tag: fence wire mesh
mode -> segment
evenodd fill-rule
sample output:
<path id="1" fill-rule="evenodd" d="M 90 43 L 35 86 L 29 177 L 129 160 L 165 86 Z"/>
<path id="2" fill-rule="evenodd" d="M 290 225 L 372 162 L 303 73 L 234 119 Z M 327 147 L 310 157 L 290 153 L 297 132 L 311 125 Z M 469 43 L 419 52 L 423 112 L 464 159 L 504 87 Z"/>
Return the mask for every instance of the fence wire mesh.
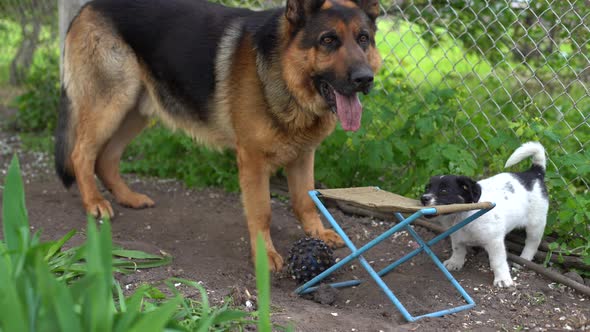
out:
<path id="1" fill-rule="evenodd" d="M 469 149 L 475 145 L 484 149 L 472 149 L 468 152 L 477 155 L 492 152 L 507 132 L 522 139 L 542 139 L 552 143 L 546 146 L 549 158 L 549 165 L 572 194 L 587 195 L 590 190 L 590 180 L 583 174 L 588 174 L 587 165 L 572 163 L 564 165 L 563 158 L 558 164 L 551 156 L 585 155 L 590 143 L 590 58 L 590 20 L 589 1 L 559 0 L 444 1 L 440 0 L 383 0 L 380 4 L 383 14 L 379 20 L 378 47 L 384 59 L 384 66 L 375 87 L 388 96 L 395 97 L 391 82 L 411 86 L 416 96 L 427 102 L 430 91 L 450 90 L 459 114 L 453 130 L 441 133 L 448 140 L 459 140 Z M 35 52 L 45 46 L 56 47 L 58 13 L 57 0 L 0 0 L 0 34 L 2 42 L 0 54 L 0 80 L 14 84 L 20 82 L 33 61 Z M 283 0 L 219 0 L 225 4 L 261 9 L 283 5 Z M 380 99 L 379 107 L 388 108 L 387 99 Z M 573 168 L 574 172 L 561 172 L 564 166 Z M 432 110 L 424 110 L 425 117 Z"/>

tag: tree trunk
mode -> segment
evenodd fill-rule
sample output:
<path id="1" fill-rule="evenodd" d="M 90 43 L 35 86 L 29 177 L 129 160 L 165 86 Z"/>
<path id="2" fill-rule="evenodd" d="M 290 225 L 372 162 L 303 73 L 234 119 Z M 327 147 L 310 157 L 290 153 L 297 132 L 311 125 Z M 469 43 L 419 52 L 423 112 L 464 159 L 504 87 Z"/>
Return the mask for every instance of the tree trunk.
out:
<path id="1" fill-rule="evenodd" d="M 39 37 L 41 29 L 41 23 L 37 20 L 31 20 L 31 22 L 24 18 L 21 21 L 21 26 L 22 40 L 17 52 L 11 63 L 10 70 L 9 83 L 12 85 L 19 85 L 24 83 L 33 60 L 33 57 L 39 41 Z"/>

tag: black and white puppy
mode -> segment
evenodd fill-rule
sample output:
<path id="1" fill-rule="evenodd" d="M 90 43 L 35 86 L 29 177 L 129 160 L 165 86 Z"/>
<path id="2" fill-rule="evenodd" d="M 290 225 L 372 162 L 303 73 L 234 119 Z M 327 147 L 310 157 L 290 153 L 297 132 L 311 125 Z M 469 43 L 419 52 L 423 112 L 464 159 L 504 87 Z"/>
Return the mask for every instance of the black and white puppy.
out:
<path id="1" fill-rule="evenodd" d="M 443 263 L 450 270 L 460 270 L 464 264 L 466 253 L 466 246 L 481 246 L 487 251 L 494 276 L 494 286 L 508 287 L 514 284 L 510 274 L 504 241 L 505 235 L 516 228 L 526 228 L 526 241 L 521 257 L 530 261 L 536 253 L 544 232 L 549 204 L 547 191 L 544 181 L 546 163 L 545 150 L 541 144 L 536 142 L 528 142 L 519 147 L 507 160 L 505 167 L 514 165 L 531 156 L 533 164 L 529 170 L 516 173 L 502 173 L 477 182 L 466 176 L 447 175 L 431 177 L 430 181 L 421 197 L 422 204 L 426 206 L 487 201 L 496 203 L 495 208 L 451 235 L 453 255 Z M 434 217 L 447 228 L 462 220 L 475 211 L 468 211 Z"/>

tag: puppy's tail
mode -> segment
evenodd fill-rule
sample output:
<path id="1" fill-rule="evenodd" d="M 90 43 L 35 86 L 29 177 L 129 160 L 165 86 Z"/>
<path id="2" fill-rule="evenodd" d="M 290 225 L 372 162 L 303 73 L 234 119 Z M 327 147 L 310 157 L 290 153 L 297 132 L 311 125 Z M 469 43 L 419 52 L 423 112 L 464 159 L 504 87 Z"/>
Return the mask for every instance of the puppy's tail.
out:
<path id="1" fill-rule="evenodd" d="M 536 142 L 527 142 L 522 145 L 513 152 L 513 153 L 508 159 L 504 167 L 509 167 L 514 165 L 531 156 L 533 161 L 533 166 L 538 166 L 544 171 L 546 168 L 546 162 L 545 149 L 540 143 Z"/>
<path id="2" fill-rule="evenodd" d="M 70 99 L 67 94 L 66 90 L 62 85 L 61 94 L 61 98 L 59 107 L 57 128 L 55 134 L 55 167 L 57 175 L 58 175 L 65 187 L 70 187 L 76 179 L 71 165 L 70 157 L 72 150 L 73 141 L 74 137 L 71 122 L 72 122 L 71 105 Z"/>

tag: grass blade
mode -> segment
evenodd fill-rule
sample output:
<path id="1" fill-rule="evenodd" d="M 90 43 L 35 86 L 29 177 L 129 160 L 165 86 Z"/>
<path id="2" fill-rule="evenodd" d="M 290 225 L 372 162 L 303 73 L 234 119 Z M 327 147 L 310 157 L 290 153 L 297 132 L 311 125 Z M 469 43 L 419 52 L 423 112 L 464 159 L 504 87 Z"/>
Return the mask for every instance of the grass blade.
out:
<path id="1" fill-rule="evenodd" d="M 51 324 L 56 324 L 59 331 L 81 331 L 82 329 L 80 318 L 74 311 L 74 301 L 71 292 L 68 288 L 65 283 L 57 281 L 55 277 L 49 269 L 45 260 L 40 255 L 35 262 L 36 266 L 35 270 L 37 282 L 37 289 L 42 300 L 45 310 L 51 313 L 55 316 L 40 321 Z"/>
<path id="2" fill-rule="evenodd" d="M 258 295 L 258 313 L 259 317 L 258 324 L 258 332 L 271 332 L 270 311 L 270 275 L 268 258 L 264 241 L 262 235 L 259 233 L 256 240 L 256 280 Z"/>
<path id="3" fill-rule="evenodd" d="M 30 326 L 28 326 L 27 304 L 25 294 L 19 294 L 18 281 L 23 281 L 21 274 L 29 245 L 29 224 L 25 204 L 24 189 L 18 160 L 15 155 L 12 160 L 6 177 L 3 197 L 2 224 L 5 244 L 0 245 L 0 325 L 4 331 L 28 331 Z"/>
<path id="4" fill-rule="evenodd" d="M 15 154 L 9 167 L 5 182 L 5 193 L 3 196 L 3 208 L 2 212 L 3 232 L 7 248 L 10 253 L 14 253 L 18 250 L 26 251 L 25 247 L 28 247 L 30 235 L 28 217 L 25 204 L 24 188 L 18 160 Z M 18 264 L 14 260 L 12 264 Z"/>
<path id="5" fill-rule="evenodd" d="M 16 287 L 16 281 L 13 277 L 13 270 L 7 255 L 4 254 L 0 256 L 0 292 L 3 296 L 0 296 L 0 325 L 4 331 L 28 331 L 27 320 L 25 314 L 25 309 L 24 304 L 21 300 Z"/>
<path id="6" fill-rule="evenodd" d="M 63 237 L 60 240 L 53 242 L 51 246 L 49 247 L 45 256 L 45 260 L 49 260 L 50 259 L 59 251 L 60 251 L 64 244 L 68 241 L 76 234 L 76 230 L 72 230 L 69 232 Z"/>
<path id="7" fill-rule="evenodd" d="M 249 316 L 249 313 L 243 311 L 226 309 L 218 313 L 213 321 L 213 325 L 221 325 L 227 322 L 236 321 L 238 321 L 245 318 Z"/>
<path id="8" fill-rule="evenodd" d="M 151 260 L 138 260 L 114 259 L 113 262 L 113 266 L 117 272 L 126 273 L 134 272 L 138 269 L 142 269 L 158 267 L 164 266 L 170 264 L 172 261 L 172 257 L 168 256 L 159 257 L 159 260 L 149 259 Z"/>
<path id="9" fill-rule="evenodd" d="M 135 321 L 140 316 L 142 308 L 142 303 L 144 299 L 145 293 L 149 287 L 148 285 L 144 285 L 135 290 L 135 292 L 128 299 L 124 299 L 121 301 L 125 302 L 125 308 L 123 311 L 123 306 L 121 306 L 121 312 L 117 317 L 113 331 L 119 332 L 127 332 Z"/>
<path id="10" fill-rule="evenodd" d="M 86 257 L 88 273 L 85 278 L 93 278 L 95 282 L 91 283 L 84 297 L 84 308 L 85 328 L 89 331 L 111 331 L 114 318 L 114 303 L 112 291 L 112 247 L 110 221 L 105 220 L 99 231 L 93 218 L 89 216 L 87 229 L 87 244 Z"/>
<path id="11" fill-rule="evenodd" d="M 142 251 L 134 250 L 129 250 L 117 248 L 115 248 L 112 252 L 113 256 L 116 256 L 131 259 L 137 259 L 156 260 L 160 260 L 164 257 L 158 255 L 150 254 Z"/>
<path id="12" fill-rule="evenodd" d="M 181 297 L 176 297 L 169 300 L 164 304 L 152 311 L 147 314 L 143 314 L 137 323 L 132 326 L 128 331 L 131 332 L 158 331 L 162 331 L 166 325 L 170 322 L 174 315 L 182 299 Z"/>

